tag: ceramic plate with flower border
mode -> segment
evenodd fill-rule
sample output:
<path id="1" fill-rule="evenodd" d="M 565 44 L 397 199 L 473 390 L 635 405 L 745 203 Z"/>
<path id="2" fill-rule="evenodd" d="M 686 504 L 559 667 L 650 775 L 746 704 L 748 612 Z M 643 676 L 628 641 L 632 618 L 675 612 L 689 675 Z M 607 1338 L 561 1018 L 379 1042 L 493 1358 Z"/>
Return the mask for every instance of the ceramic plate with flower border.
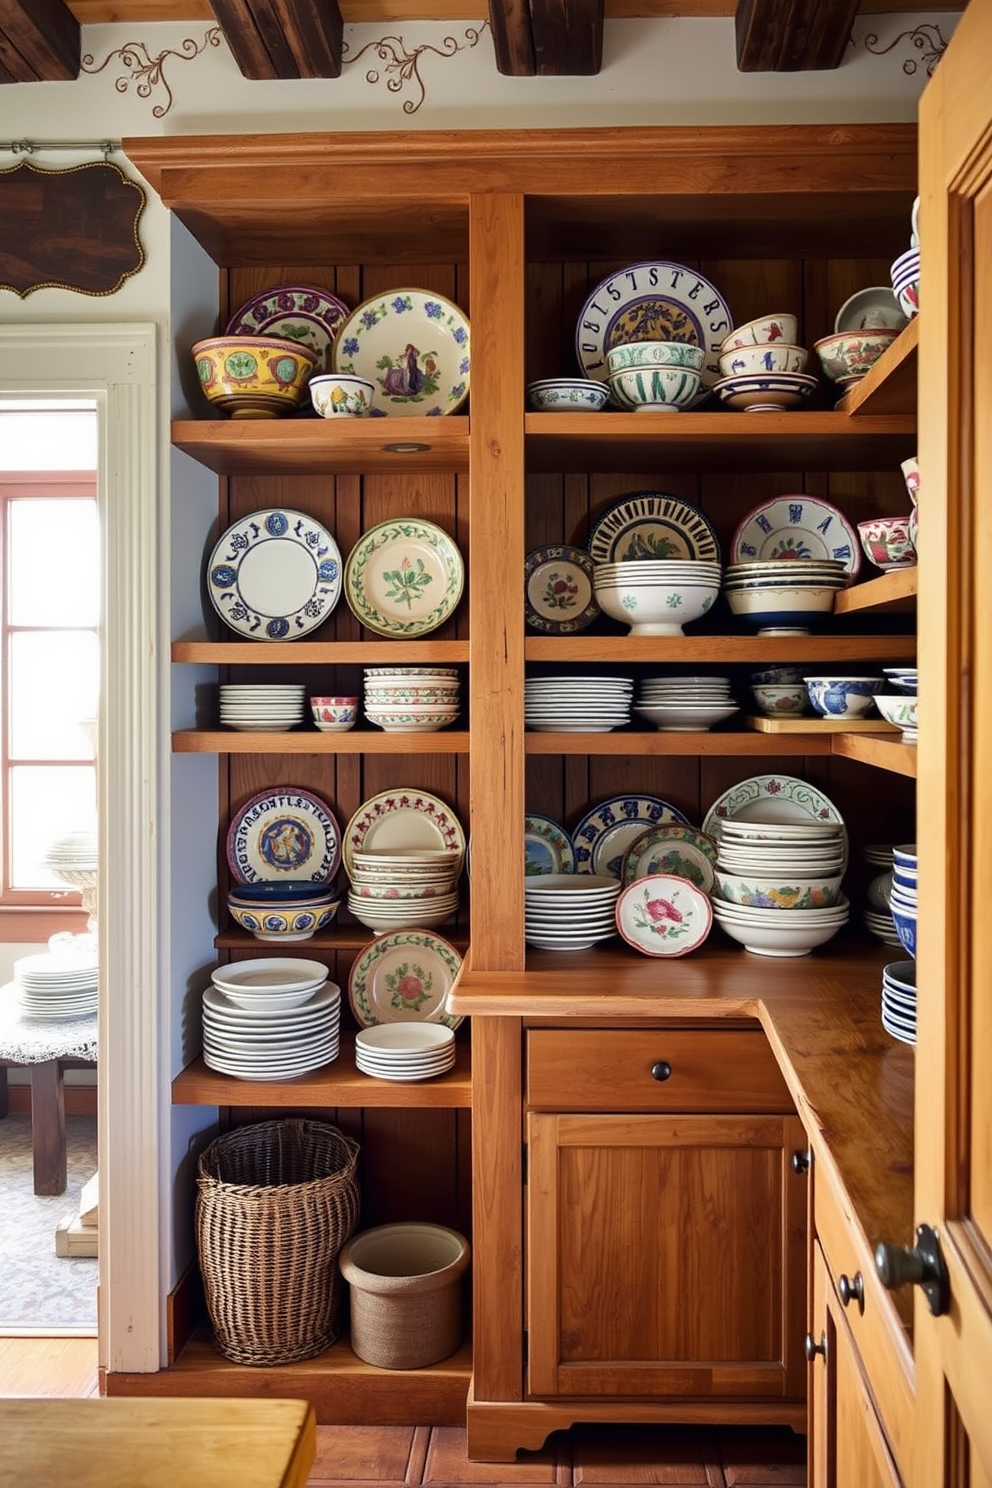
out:
<path id="1" fill-rule="evenodd" d="M 661 873 L 688 879 L 708 895 L 713 888 L 717 851 L 714 839 L 695 828 L 676 824 L 668 824 L 649 829 L 636 838 L 624 855 L 620 880 L 626 886 L 641 878 Z"/>
<path id="2" fill-rule="evenodd" d="M 589 553 L 594 562 L 619 562 L 633 560 L 669 559 L 720 562 L 720 547 L 715 528 L 700 509 L 686 500 L 664 492 L 640 491 L 628 493 L 616 499 L 597 517 L 590 531 L 588 542 Z"/>
<path id="3" fill-rule="evenodd" d="M 299 343 L 314 352 L 318 359 L 314 374 L 331 372 L 331 350 L 338 330 L 350 314 L 348 307 L 334 295 L 323 289 L 302 285 L 286 285 L 262 292 L 244 303 L 227 324 L 225 335 L 253 334 L 278 337 Z"/>
<path id="4" fill-rule="evenodd" d="M 417 289 L 398 288 L 367 299 L 342 324 L 332 347 L 332 371 L 363 377 L 375 386 L 372 415 L 397 417 L 446 415 L 455 412 L 468 397 L 470 373 L 470 337 L 468 320 L 458 306 L 442 296 Z"/>
<path id="5" fill-rule="evenodd" d="M 601 282 L 584 303 L 577 322 L 575 344 L 578 362 L 586 376 L 604 383 L 609 375 L 606 353 L 615 345 L 654 340 L 680 341 L 705 348 L 706 357 L 702 374 L 702 391 L 695 403 L 706 397 L 710 386 L 720 378 L 719 346 L 735 325 L 726 302 L 714 286 L 694 269 L 669 261 L 646 261 L 620 269 Z"/>
<path id="6" fill-rule="evenodd" d="M 712 926 L 713 913 L 709 896 L 694 884 L 681 877 L 660 873 L 638 879 L 621 891 L 616 907 L 616 922 L 621 935 L 626 942 L 647 955 L 661 957 L 677 957 L 694 950 L 706 940 Z"/>
<path id="7" fill-rule="evenodd" d="M 569 836 L 561 826 L 547 816 L 528 813 L 525 817 L 524 849 L 525 877 L 573 873 L 575 869 L 574 849 Z"/>
<path id="8" fill-rule="evenodd" d="M 327 619 L 339 601 L 342 585 L 342 557 L 333 537 L 322 524 L 302 512 L 280 508 L 254 511 L 227 529 L 213 549 L 207 564 L 207 590 L 214 608 L 225 623 L 241 635 L 261 641 L 288 641 L 307 634 Z"/>
<path id="9" fill-rule="evenodd" d="M 380 635 L 406 637 L 423 635 L 443 624 L 453 613 L 461 597 L 464 581 L 464 565 L 461 553 L 449 535 L 436 524 L 415 518 L 400 518 L 378 524 L 360 537 L 347 558 L 344 574 L 344 590 L 347 603 L 362 625 Z"/>
<path id="10" fill-rule="evenodd" d="M 340 863 L 342 842 L 339 824 L 329 806 L 312 792 L 290 786 L 278 786 L 252 797 L 231 822 L 226 841 L 227 860 L 233 877 L 241 883 L 287 879 L 309 879 L 319 883 L 330 883 Z"/>
<path id="11" fill-rule="evenodd" d="M 398 787 L 394 790 L 382 792 L 364 801 L 349 821 L 345 830 L 342 848 L 345 869 L 351 875 L 354 852 L 441 851 L 458 853 L 457 864 L 460 873 L 465 853 L 465 834 L 456 814 L 437 797 L 415 788 Z"/>
<path id="12" fill-rule="evenodd" d="M 445 999 L 458 978 L 462 964 L 461 954 L 444 938 L 425 931 L 406 929 L 383 934 L 371 942 L 353 963 L 349 978 L 349 999 L 353 1014 L 362 1029 L 380 1024 L 413 1021 L 440 1023 L 455 1030 L 463 1019 L 444 1012 Z"/>
<path id="13" fill-rule="evenodd" d="M 862 551 L 858 535 L 841 511 L 829 502 L 803 494 L 783 496 L 760 504 L 744 517 L 732 538 L 731 559 L 734 563 L 761 560 L 788 559 L 831 559 L 843 561 L 850 583 L 861 569 Z"/>
<path id="14" fill-rule="evenodd" d="M 620 880 L 624 855 L 635 839 L 649 827 L 665 823 L 688 824 L 687 818 L 672 805 L 654 796 L 633 794 L 617 796 L 601 803 L 585 814 L 572 833 L 577 872 L 609 876 Z"/>
<path id="15" fill-rule="evenodd" d="M 844 819 L 832 801 L 808 781 L 785 775 L 759 775 L 740 782 L 730 788 L 713 802 L 702 823 L 703 832 L 719 841 L 721 821 L 731 819 L 757 822 L 780 823 L 828 822 L 844 825 Z M 843 835 L 845 868 L 847 863 L 848 841 L 845 827 Z"/>
<path id="16" fill-rule="evenodd" d="M 533 550 L 526 556 L 524 568 L 525 590 L 525 619 L 531 628 L 546 634 L 561 635 L 573 634 L 588 628 L 600 613 L 594 590 L 595 563 L 589 553 L 570 545 L 553 545 Z"/>

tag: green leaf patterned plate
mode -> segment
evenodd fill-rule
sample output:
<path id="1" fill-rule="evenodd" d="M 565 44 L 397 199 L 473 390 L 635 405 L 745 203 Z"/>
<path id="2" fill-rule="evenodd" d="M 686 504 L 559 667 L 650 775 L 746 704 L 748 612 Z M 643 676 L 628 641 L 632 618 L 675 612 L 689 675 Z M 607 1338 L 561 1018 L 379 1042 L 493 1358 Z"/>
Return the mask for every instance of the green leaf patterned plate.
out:
<path id="1" fill-rule="evenodd" d="M 460 309 L 443 296 L 418 289 L 398 288 L 365 300 L 340 327 L 331 349 L 333 371 L 364 377 L 375 386 L 372 415 L 396 417 L 447 415 L 457 410 L 469 395 L 470 341 L 468 321 Z"/>
<path id="2" fill-rule="evenodd" d="M 457 949 L 442 937 L 423 931 L 408 929 L 381 935 L 369 944 L 353 963 L 348 986 L 351 1009 L 360 1027 L 367 1028 L 380 1024 L 412 1021 L 440 1023 L 455 1030 L 463 1019 L 443 1012 L 445 999 L 460 974 L 463 959 Z"/>
<path id="3" fill-rule="evenodd" d="M 620 879 L 625 887 L 639 879 L 656 874 L 666 874 L 690 880 L 707 895 L 714 886 L 714 871 L 717 854 L 714 840 L 696 828 L 677 824 L 668 824 L 650 828 L 635 839 L 624 855 Z"/>
<path id="4" fill-rule="evenodd" d="M 364 627 L 386 637 L 407 637 L 424 635 L 442 624 L 454 613 L 464 586 L 464 562 L 456 544 L 444 530 L 432 523 L 414 518 L 400 518 L 378 524 L 363 535 L 349 554 L 344 572 L 344 592 L 348 605 Z"/>

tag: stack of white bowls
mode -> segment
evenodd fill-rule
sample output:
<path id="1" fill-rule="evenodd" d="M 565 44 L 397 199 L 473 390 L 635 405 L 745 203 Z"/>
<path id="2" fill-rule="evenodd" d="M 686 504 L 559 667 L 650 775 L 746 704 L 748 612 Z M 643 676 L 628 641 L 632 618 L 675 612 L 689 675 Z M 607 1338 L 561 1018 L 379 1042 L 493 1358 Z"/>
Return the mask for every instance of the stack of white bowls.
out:
<path id="1" fill-rule="evenodd" d="M 613 619 L 628 625 L 631 635 L 681 636 L 683 625 L 699 619 L 711 609 L 720 591 L 721 564 L 714 560 L 665 559 L 628 559 L 620 562 L 597 562 L 593 577 L 596 598 L 602 610 Z"/>
<path id="2" fill-rule="evenodd" d="M 387 668 L 366 668 L 364 672 L 364 693 L 365 715 L 369 721 L 387 731 L 398 732 L 434 732 L 458 720 L 460 709 L 460 684 L 457 669 L 449 667 L 397 667 Z"/>
<path id="3" fill-rule="evenodd" d="M 727 934 L 757 954 L 776 956 L 801 956 L 833 937 L 849 918 L 849 902 L 840 889 L 847 858 L 846 832 L 842 822 L 767 822 L 731 819 L 720 822 L 713 902 L 714 917 Z"/>
<path id="4" fill-rule="evenodd" d="M 306 703 L 306 688 L 304 684 L 220 684 L 220 720 L 223 725 L 237 730 L 259 732 L 285 732 L 303 722 Z"/>
<path id="5" fill-rule="evenodd" d="M 863 914 L 864 923 L 869 932 L 884 943 L 893 946 L 902 945 L 889 908 L 889 897 L 892 887 L 893 848 L 887 845 L 869 845 L 864 848 L 864 859 L 876 872 L 867 889 L 867 904 Z"/>
<path id="6" fill-rule="evenodd" d="M 525 879 L 525 938 L 528 943 L 542 949 L 561 951 L 584 950 L 617 934 L 616 904 L 621 888 L 620 880 L 604 875 L 578 874 L 556 874 Z"/>
<path id="7" fill-rule="evenodd" d="M 203 1058 L 208 1068 L 248 1080 L 282 1080 L 305 1074 L 332 1062 L 339 1055 L 340 987 L 327 980 L 328 968 L 319 962 L 286 958 L 263 958 L 219 967 L 210 975 L 213 985 L 203 993 Z"/>
<path id="8" fill-rule="evenodd" d="M 882 969 L 881 1019 L 884 1027 L 896 1040 L 912 1045 L 916 1045 L 917 985 L 915 960 L 890 963 Z"/>
<path id="9" fill-rule="evenodd" d="M 348 908 L 358 921 L 379 933 L 406 928 L 430 928 L 448 922 L 457 911 L 459 899 L 457 884 L 462 864 L 462 854 L 443 850 L 397 849 L 390 852 L 353 851 L 350 873 L 351 886 L 348 896 Z"/>
<path id="10" fill-rule="evenodd" d="M 724 721 L 740 711 L 732 696 L 730 679 L 722 676 L 670 676 L 644 678 L 641 684 L 635 708 L 636 713 L 662 731 L 676 731 L 687 732 L 710 729 L 714 724 Z"/>
<path id="11" fill-rule="evenodd" d="M 727 565 L 724 588 L 732 613 L 757 626 L 760 634 L 804 634 L 825 615 L 833 611 L 836 592 L 849 586 L 850 576 L 843 561 L 836 559 L 781 559 L 741 561 Z"/>
<path id="12" fill-rule="evenodd" d="M 630 722 L 634 682 L 628 677 L 563 675 L 525 678 L 525 725 L 535 731 L 572 732 L 606 732 Z"/>
<path id="13" fill-rule="evenodd" d="M 444 1025 L 431 1022 L 396 1022 L 377 1025 L 358 1031 L 355 1042 L 355 1062 L 359 1071 L 373 1077 L 400 1083 L 420 1081 L 439 1076 L 454 1067 L 456 1055 L 454 1030 Z"/>

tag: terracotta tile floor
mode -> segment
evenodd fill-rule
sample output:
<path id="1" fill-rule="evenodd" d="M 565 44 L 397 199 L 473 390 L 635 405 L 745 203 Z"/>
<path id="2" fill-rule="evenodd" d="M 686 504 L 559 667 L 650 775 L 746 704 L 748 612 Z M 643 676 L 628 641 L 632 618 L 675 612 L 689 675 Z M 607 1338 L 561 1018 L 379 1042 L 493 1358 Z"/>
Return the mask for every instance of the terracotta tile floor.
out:
<path id="1" fill-rule="evenodd" d="M 472 1463 L 466 1456 L 465 1432 L 457 1428 L 320 1426 L 317 1431 L 317 1455 L 308 1488 L 460 1488 L 613 1488 L 617 1485 L 656 1488 L 806 1488 L 805 1439 L 786 1429 L 745 1428 L 712 1430 L 674 1427 L 578 1427 L 552 1436 L 541 1451 L 520 1453 L 514 1464 Z"/>

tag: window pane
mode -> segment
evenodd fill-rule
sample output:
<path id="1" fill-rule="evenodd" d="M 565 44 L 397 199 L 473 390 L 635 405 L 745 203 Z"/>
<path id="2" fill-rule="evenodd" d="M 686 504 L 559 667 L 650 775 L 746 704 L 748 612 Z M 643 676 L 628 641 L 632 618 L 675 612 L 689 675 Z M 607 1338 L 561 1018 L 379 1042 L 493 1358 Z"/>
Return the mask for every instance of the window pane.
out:
<path id="1" fill-rule="evenodd" d="M 94 766 L 14 766 L 11 771 L 11 822 L 12 888 L 19 890 L 68 888 L 41 864 L 52 845 L 72 831 L 95 830 L 96 812 L 96 783 Z"/>
<path id="2" fill-rule="evenodd" d="M 15 632 L 10 638 L 10 754 L 13 759 L 51 759 L 92 758 L 92 749 L 79 721 L 97 717 L 99 678 L 99 643 L 95 632 L 74 631 Z"/>
<path id="3" fill-rule="evenodd" d="M 19 626 L 98 625 L 101 590 L 99 528 L 96 502 L 85 499 L 17 498 L 10 502 L 8 565 L 9 597 L 8 623 Z"/>

